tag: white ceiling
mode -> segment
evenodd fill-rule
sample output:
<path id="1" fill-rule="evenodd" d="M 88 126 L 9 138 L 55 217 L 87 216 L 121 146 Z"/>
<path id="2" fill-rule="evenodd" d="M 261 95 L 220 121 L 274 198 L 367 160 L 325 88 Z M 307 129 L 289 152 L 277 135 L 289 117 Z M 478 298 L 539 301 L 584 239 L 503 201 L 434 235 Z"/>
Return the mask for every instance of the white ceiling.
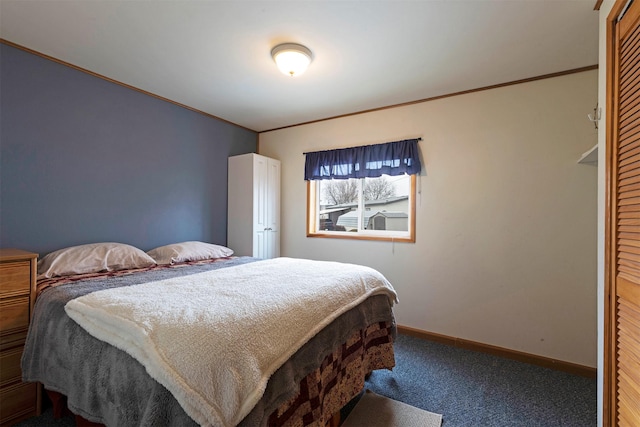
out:
<path id="1" fill-rule="evenodd" d="M 0 0 L 0 37 L 4 39 L 256 131 L 261 131 L 433 97 L 598 64 L 598 13 L 593 10 L 596 0 L 535 0 L 293 1 L 201 1 L 189 0 L 157 1 L 75 0 Z M 270 57 L 270 48 L 285 41 L 305 44 L 313 53 L 313 62 L 305 74 L 292 78 L 280 73 Z"/>

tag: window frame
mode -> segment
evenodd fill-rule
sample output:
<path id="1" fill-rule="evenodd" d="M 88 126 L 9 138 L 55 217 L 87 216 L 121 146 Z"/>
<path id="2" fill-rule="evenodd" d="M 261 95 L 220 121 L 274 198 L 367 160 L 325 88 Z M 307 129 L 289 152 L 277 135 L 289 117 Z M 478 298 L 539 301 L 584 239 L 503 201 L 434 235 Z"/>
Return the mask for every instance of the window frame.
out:
<path id="1" fill-rule="evenodd" d="M 415 174 L 410 174 L 410 183 L 408 205 L 408 223 L 409 229 L 407 232 L 375 230 L 360 230 L 356 233 L 345 231 L 330 231 L 318 230 L 317 226 L 319 222 L 318 215 L 318 196 L 317 183 L 320 180 L 307 180 L 307 216 L 306 221 L 307 233 L 307 237 L 318 238 L 328 238 L 358 240 L 366 240 L 385 241 L 415 243 L 416 235 L 416 184 L 417 180 Z M 359 198 L 359 206 L 365 202 Z"/>

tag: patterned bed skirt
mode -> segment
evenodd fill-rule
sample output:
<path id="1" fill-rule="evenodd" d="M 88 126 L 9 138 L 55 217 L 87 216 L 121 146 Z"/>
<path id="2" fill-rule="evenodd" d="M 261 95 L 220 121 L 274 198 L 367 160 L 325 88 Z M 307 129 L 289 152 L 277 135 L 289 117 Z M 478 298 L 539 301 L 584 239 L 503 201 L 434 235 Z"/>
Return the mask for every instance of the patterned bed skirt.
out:
<path id="1" fill-rule="evenodd" d="M 390 322 L 379 322 L 354 333 L 345 343 L 325 357 L 320 367 L 314 370 L 301 380 L 298 394 L 279 407 L 269 418 L 268 425 L 275 427 L 300 427 L 305 426 L 324 427 L 345 405 L 362 391 L 366 375 L 377 369 L 392 369 L 395 365 L 392 326 Z M 66 397 L 59 393 L 45 390 L 53 404 L 54 419 L 71 413 L 66 406 Z M 103 426 L 75 415 L 77 426 Z"/>
<path id="2" fill-rule="evenodd" d="M 300 382 L 299 393 L 284 404 L 270 416 L 268 425 L 275 427 L 292 427 L 313 426 L 322 427 L 352 399 L 358 395 L 364 387 L 365 376 L 377 369 L 392 369 L 395 365 L 392 326 L 389 322 L 380 322 L 356 332 L 339 348 L 325 357 L 320 367 L 311 372 Z"/>

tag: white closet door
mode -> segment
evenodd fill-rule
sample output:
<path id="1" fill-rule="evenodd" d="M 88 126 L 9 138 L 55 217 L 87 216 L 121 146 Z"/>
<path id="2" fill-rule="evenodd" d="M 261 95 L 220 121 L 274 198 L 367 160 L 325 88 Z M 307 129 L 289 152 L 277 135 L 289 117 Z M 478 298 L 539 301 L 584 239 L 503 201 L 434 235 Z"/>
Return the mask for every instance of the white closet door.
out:
<path id="1" fill-rule="evenodd" d="M 260 156 L 254 156 L 254 168 L 253 172 L 254 192 L 254 231 L 258 232 L 267 230 L 269 227 L 269 202 L 270 194 L 268 178 L 269 177 L 268 160 L 267 158 Z"/>
<path id="2" fill-rule="evenodd" d="M 274 258 L 280 256 L 280 191 L 281 165 L 280 161 L 273 159 L 269 159 L 268 162 L 268 217 L 267 258 Z"/>

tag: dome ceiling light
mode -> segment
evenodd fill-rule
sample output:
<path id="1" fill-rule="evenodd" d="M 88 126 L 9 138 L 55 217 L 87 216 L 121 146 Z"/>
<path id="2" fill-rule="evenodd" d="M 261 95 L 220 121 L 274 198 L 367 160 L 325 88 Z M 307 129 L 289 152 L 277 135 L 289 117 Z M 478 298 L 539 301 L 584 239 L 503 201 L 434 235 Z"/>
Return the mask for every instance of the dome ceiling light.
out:
<path id="1" fill-rule="evenodd" d="M 294 77 L 303 74 L 309 65 L 312 59 L 312 53 L 308 48 L 302 45 L 294 43 L 285 43 L 276 46 L 272 49 L 271 54 L 279 69 L 282 73 Z"/>

